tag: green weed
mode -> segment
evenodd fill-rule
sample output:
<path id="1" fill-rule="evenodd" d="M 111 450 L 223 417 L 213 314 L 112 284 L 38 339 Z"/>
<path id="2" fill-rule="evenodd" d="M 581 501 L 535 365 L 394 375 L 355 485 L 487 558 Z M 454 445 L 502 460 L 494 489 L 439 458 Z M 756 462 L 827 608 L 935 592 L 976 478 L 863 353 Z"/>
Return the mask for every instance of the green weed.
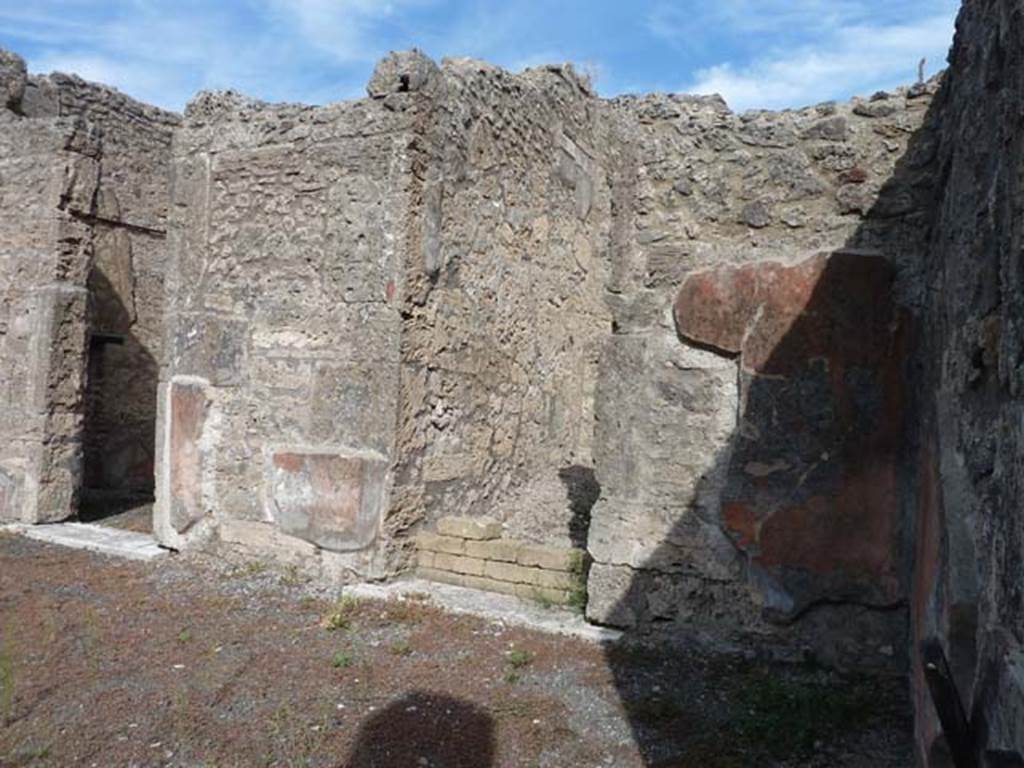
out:
<path id="1" fill-rule="evenodd" d="M 401 656 L 408 656 L 412 654 L 413 650 L 410 644 L 406 641 L 398 641 L 389 646 L 389 651 L 392 655 Z"/>
<path id="2" fill-rule="evenodd" d="M 359 606 L 359 601 L 349 596 L 343 596 L 335 605 L 333 609 L 322 618 L 321 624 L 327 631 L 346 631 L 352 628 L 354 624 L 354 618 Z"/>
<path id="3" fill-rule="evenodd" d="M 352 653 L 347 651 L 337 651 L 332 658 L 332 666 L 337 669 L 345 669 L 351 667 L 354 663 L 354 657 Z"/>
<path id="4" fill-rule="evenodd" d="M 528 651 L 516 649 L 507 653 L 507 664 L 514 670 L 522 669 L 531 664 L 533 660 L 533 656 Z"/>

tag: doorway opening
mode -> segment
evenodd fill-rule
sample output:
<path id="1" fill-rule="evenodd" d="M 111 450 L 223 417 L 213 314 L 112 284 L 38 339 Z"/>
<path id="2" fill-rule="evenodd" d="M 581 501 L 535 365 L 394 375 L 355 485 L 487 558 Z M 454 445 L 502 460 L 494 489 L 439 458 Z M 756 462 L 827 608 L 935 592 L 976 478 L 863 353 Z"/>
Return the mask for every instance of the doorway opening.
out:
<path id="1" fill-rule="evenodd" d="M 90 294 L 88 358 L 83 430 L 83 468 L 78 520 L 151 534 L 155 485 L 154 464 L 158 369 L 154 353 L 160 338 L 160 297 L 144 282 L 138 283 L 132 252 L 131 235 L 119 227 L 102 225 L 96 241 L 95 261 L 88 283 Z"/>

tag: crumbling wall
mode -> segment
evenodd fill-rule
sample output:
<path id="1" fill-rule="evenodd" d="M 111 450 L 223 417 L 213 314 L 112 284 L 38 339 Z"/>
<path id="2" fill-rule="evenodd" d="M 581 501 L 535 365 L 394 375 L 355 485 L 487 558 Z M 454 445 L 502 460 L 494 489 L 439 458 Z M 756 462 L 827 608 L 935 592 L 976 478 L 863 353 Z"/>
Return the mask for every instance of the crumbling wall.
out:
<path id="1" fill-rule="evenodd" d="M 91 302 L 89 321 L 90 338 L 84 431 L 84 490 L 100 508 L 123 496 L 152 496 L 157 370 L 161 349 L 164 279 L 167 260 L 166 235 L 169 201 L 171 136 L 181 119 L 176 115 L 140 103 L 109 88 L 66 75 L 30 76 L 24 99 L 24 112 L 31 117 L 78 116 L 86 120 L 101 140 L 98 191 L 94 206 L 84 217 L 93 230 L 94 261 L 88 279 Z"/>
<path id="2" fill-rule="evenodd" d="M 675 635 L 757 643 L 786 655 L 810 653 L 832 663 L 899 669 L 905 640 L 907 493 L 902 473 L 911 397 L 902 384 L 911 369 L 913 283 L 930 196 L 927 180 L 893 189 L 891 180 L 923 126 L 936 82 L 845 104 L 825 104 L 796 112 L 732 114 L 718 98 L 655 96 L 612 100 L 609 109 L 628 145 L 619 162 L 609 290 L 616 328 L 601 359 L 597 415 L 597 478 L 602 488 L 590 531 L 589 618 L 637 630 L 668 627 Z"/>
<path id="3" fill-rule="evenodd" d="M 0 178 L 5 198 L 2 242 L 7 261 L 0 273 L 8 318 L 4 330 L 5 419 L 10 419 L 10 441 L 4 441 L 20 479 L 11 481 L 10 517 L 33 521 L 61 519 L 77 513 L 80 486 L 151 494 L 155 411 L 155 359 L 159 352 L 165 258 L 162 240 L 167 208 L 169 143 L 176 116 L 140 104 L 108 88 L 60 74 L 28 77 L 18 59 L 7 55 L 11 63 L 5 70 L 5 90 L 17 79 L 17 98 L 9 96 L 3 116 L 7 170 Z M 112 347 L 95 343 L 114 334 L 120 343 Z"/>
<path id="4" fill-rule="evenodd" d="M 419 53 L 394 54 L 378 66 L 366 100 L 320 108 L 260 104 L 233 95 L 204 95 L 191 104 L 175 144 L 174 282 L 169 286 L 168 354 L 163 376 L 159 522 L 160 537 L 173 546 L 219 529 L 221 538 L 250 547 L 262 536 L 270 548 L 284 535 L 345 556 L 333 560 L 360 573 L 382 575 L 409 564 L 412 531 L 447 513 L 500 515 L 512 535 L 543 543 L 566 543 L 585 534 L 576 518 L 593 493 L 591 441 L 598 341 L 609 329 L 603 291 L 607 270 L 608 184 L 594 146 L 599 103 L 570 69 L 539 70 L 516 77 L 478 62 L 452 61 L 440 68 Z"/>
<path id="5" fill-rule="evenodd" d="M 174 145 L 172 233 L 173 258 L 168 288 L 164 364 L 161 368 L 156 527 L 160 541 L 176 547 L 212 536 L 259 550 L 303 553 L 313 565 L 335 554 L 332 564 L 368 575 L 375 574 L 374 545 L 387 504 L 397 408 L 399 309 L 397 304 L 410 203 L 412 130 L 418 111 L 366 100 L 320 108 L 262 104 L 231 93 L 202 94 L 190 104 Z"/>
<path id="6" fill-rule="evenodd" d="M 520 548 L 587 544 L 592 559 L 587 614 L 594 622 L 809 654 L 837 664 L 901 668 L 910 605 L 919 752 L 926 765 L 948 765 L 951 758 L 929 700 L 918 645 L 938 639 L 972 721 L 967 747 L 994 765 L 1018 764 L 1024 717 L 1021 488 L 1021 202 L 1024 5 L 1018 0 L 968 0 L 961 15 L 950 77 L 933 103 L 939 82 L 799 111 L 732 113 L 720 99 L 654 95 L 601 101 L 567 66 L 511 74 L 468 59 L 435 64 L 416 52 L 392 55 L 377 68 L 366 100 L 324 107 L 262 104 L 230 93 L 198 96 L 184 121 L 63 74 L 28 78 L 19 58 L 0 52 L 0 480 L 0 520 L 55 521 L 74 512 L 85 450 L 87 486 L 129 492 L 149 487 L 154 360 L 161 360 L 157 443 L 158 536 L 171 547 L 209 539 L 370 576 L 388 576 L 408 564 L 412 537 L 447 515 L 498 518 L 506 535 L 459 567 L 486 570 L 485 560 L 521 566 Z M 83 398 L 86 360 L 96 387 Z"/>
<path id="7" fill-rule="evenodd" d="M 72 117 L 26 118 L 21 107 L 27 78 L 23 61 L 0 50 L 0 208 L 5 213 L 0 219 L 0 521 L 45 522 L 63 519 L 74 513 L 81 474 L 82 398 L 86 352 L 87 279 L 92 257 L 93 232 L 81 216 L 90 213 L 99 177 L 99 146 L 96 134 L 82 120 Z"/>
<path id="8" fill-rule="evenodd" d="M 429 124 L 425 130 L 422 261 L 409 273 L 402 347 L 404 389 L 399 498 L 410 511 L 395 522 L 424 521 L 428 527 L 443 515 L 489 515 L 503 521 L 510 536 L 544 544 L 582 546 L 596 486 L 593 479 L 592 428 L 599 348 L 610 327 L 610 314 L 603 300 L 609 267 L 610 184 L 605 167 L 608 129 L 601 119 L 601 104 L 569 66 L 537 69 L 514 75 L 476 60 L 445 60 Z"/>
<path id="9" fill-rule="evenodd" d="M 927 395 L 918 465 L 919 490 L 913 608 L 914 682 L 919 755 L 926 766 L 951 766 L 951 752 L 965 749 L 962 741 L 943 739 L 925 678 L 920 645 L 936 639 L 947 657 L 971 727 L 965 751 L 984 766 L 1024 765 L 1024 520 L 1020 509 L 1024 461 L 1022 352 L 1024 335 L 1024 274 L 1020 257 L 1024 230 L 1024 175 L 1024 39 L 1024 3 L 969 0 L 959 18 L 948 79 L 939 104 L 942 128 L 937 164 L 944 182 L 923 282 L 927 291 L 923 347 L 927 364 L 921 384 Z M 944 706 L 956 706 L 946 694 Z"/>

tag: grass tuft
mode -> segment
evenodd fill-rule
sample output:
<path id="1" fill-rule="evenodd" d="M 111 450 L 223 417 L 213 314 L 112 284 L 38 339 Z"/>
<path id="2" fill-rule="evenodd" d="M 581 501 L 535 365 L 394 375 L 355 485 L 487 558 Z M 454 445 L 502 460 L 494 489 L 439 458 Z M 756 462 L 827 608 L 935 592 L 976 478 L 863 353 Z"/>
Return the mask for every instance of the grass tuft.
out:
<path id="1" fill-rule="evenodd" d="M 355 663 L 354 655 L 348 651 L 337 651 L 332 658 L 332 666 L 337 669 L 345 669 L 350 667 Z"/>
<path id="2" fill-rule="evenodd" d="M 533 660 L 533 656 L 528 651 L 516 649 L 507 653 L 507 664 L 514 670 L 522 669 L 531 664 Z"/>
<path id="3" fill-rule="evenodd" d="M 328 631 L 346 631 L 352 628 L 354 624 L 354 618 L 359 606 L 359 600 L 349 596 L 343 596 L 335 605 L 333 609 L 321 618 L 321 626 Z"/>
<path id="4" fill-rule="evenodd" d="M 389 651 L 392 655 L 405 657 L 411 655 L 413 652 L 412 646 L 406 641 L 396 641 L 389 646 Z"/>

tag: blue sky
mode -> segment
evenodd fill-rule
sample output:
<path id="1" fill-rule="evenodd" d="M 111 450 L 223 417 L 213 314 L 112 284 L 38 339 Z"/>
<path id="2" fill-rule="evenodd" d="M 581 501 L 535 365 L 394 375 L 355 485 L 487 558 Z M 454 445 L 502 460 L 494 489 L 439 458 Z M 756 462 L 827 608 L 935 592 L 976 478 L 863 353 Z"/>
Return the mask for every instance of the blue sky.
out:
<path id="1" fill-rule="evenodd" d="M 33 72 L 68 71 L 112 85 L 142 100 L 179 111 L 199 89 L 232 88 L 266 100 L 323 103 L 361 96 L 375 61 L 390 50 L 418 47 L 434 57 L 473 56 L 516 70 L 541 63 L 571 61 L 591 73 L 602 96 L 651 91 L 720 92 L 734 109 L 794 107 L 863 94 L 915 80 L 919 60 L 927 57 L 929 74 L 943 67 L 952 36 L 958 0 L 564 0 L 557 2 L 527 0 L 225 0 L 0 0 L 0 46 L 20 52 Z"/>

